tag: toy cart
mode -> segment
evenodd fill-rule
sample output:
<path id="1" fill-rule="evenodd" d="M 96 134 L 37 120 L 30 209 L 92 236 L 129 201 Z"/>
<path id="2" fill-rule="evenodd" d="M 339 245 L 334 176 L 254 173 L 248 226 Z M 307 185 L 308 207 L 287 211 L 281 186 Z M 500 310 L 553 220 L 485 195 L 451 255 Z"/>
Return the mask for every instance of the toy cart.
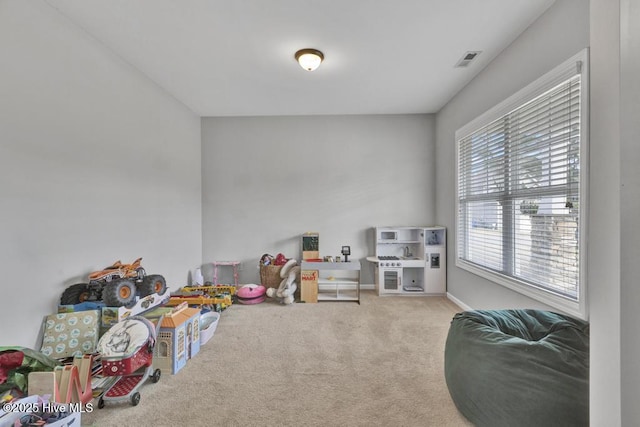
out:
<path id="1" fill-rule="evenodd" d="M 106 402 L 119 402 L 129 400 L 133 406 L 137 405 L 141 399 L 138 390 L 150 377 L 153 383 L 159 382 L 161 374 L 159 369 L 154 370 L 152 366 L 153 354 L 157 333 L 161 323 L 161 318 L 155 324 L 143 317 L 134 316 L 116 324 L 103 335 L 98 343 L 97 349 L 101 356 L 102 370 L 103 376 L 110 376 L 119 377 L 116 382 L 105 391 L 98 401 L 98 407 L 103 408 Z"/>

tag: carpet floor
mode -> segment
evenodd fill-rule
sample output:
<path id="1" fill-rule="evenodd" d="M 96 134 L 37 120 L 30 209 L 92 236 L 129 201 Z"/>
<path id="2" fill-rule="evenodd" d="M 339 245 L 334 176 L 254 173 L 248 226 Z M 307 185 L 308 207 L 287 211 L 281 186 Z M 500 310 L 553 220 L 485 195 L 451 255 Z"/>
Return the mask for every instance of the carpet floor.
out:
<path id="1" fill-rule="evenodd" d="M 430 426 L 472 426 L 457 410 L 449 395 L 444 378 L 444 347 L 450 322 L 454 314 L 462 310 L 444 297 L 379 297 L 372 291 L 362 291 L 361 305 L 351 302 L 323 302 L 316 304 L 296 303 L 287 307 L 271 300 L 257 305 L 233 305 L 222 313 L 215 335 L 186 366 L 175 375 L 164 374 L 157 384 L 149 382 L 140 388 L 141 400 L 137 407 L 127 403 L 111 404 L 82 415 L 82 426 Z"/>

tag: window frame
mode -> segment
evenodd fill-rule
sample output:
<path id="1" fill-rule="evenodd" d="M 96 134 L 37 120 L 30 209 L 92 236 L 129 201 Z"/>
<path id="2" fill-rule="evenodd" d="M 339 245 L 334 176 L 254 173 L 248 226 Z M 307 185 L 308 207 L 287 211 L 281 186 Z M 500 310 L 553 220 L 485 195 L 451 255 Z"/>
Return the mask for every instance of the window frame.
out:
<path id="1" fill-rule="evenodd" d="M 555 68 L 460 128 L 455 133 L 455 262 L 457 267 L 472 273 L 571 315 L 588 321 L 587 300 L 587 272 L 586 263 L 588 259 L 587 233 L 589 204 L 588 200 L 589 154 L 589 56 L 588 49 L 585 48 Z M 541 288 L 536 287 L 525 282 L 467 261 L 461 257 L 459 246 L 460 234 L 464 231 L 459 230 L 460 203 L 459 184 L 460 141 L 481 128 L 508 114 L 563 82 L 579 74 L 580 76 L 580 167 L 579 178 L 580 182 L 579 199 L 579 264 L 577 301 Z"/>

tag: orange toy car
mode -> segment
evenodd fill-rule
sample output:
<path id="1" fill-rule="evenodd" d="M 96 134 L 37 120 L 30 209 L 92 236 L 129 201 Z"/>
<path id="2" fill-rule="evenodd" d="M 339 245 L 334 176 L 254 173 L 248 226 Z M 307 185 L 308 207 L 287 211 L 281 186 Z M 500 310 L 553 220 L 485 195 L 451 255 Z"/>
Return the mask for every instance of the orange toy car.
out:
<path id="1" fill-rule="evenodd" d="M 136 300 L 136 295 L 143 297 L 155 293 L 162 295 L 166 292 L 166 279 L 161 275 L 147 275 L 144 269 L 140 265 L 142 258 L 138 258 L 132 264 L 122 264 L 120 260 L 103 269 L 89 274 L 89 283 L 80 283 L 69 286 L 63 293 L 60 301 L 60 305 L 73 305 L 87 301 L 103 301 L 107 307 L 132 306 Z"/>
<path id="2" fill-rule="evenodd" d="M 133 278 L 142 279 L 145 275 L 145 270 L 140 266 L 142 258 L 138 258 L 132 264 L 122 264 L 120 260 L 116 261 L 111 265 L 102 270 L 96 271 L 89 274 L 89 280 L 100 280 L 111 281 L 112 278 Z"/>

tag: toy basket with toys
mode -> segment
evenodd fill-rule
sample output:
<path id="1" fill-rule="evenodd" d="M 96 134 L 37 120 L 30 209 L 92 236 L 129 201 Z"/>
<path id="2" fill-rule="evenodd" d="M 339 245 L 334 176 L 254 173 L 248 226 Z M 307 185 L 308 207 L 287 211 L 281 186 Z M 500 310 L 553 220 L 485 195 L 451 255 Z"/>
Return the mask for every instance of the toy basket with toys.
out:
<path id="1" fill-rule="evenodd" d="M 282 280 L 280 275 L 282 267 L 285 265 L 288 260 L 281 252 L 278 255 L 274 257 L 268 254 L 264 254 L 261 258 L 259 264 L 261 284 L 266 288 L 278 288 Z"/>
<path id="2" fill-rule="evenodd" d="M 266 288 L 277 288 L 282 280 L 280 274 L 282 266 L 268 265 L 260 265 L 260 274 L 261 284 Z"/>

